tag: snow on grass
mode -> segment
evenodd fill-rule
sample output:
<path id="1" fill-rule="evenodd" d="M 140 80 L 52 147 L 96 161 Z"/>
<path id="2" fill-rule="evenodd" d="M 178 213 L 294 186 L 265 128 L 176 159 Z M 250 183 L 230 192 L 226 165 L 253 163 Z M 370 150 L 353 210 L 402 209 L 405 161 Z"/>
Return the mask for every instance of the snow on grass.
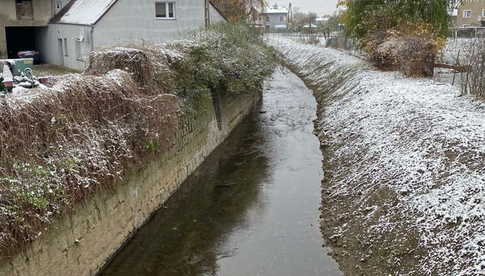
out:
<path id="1" fill-rule="evenodd" d="M 324 106 L 320 115 L 320 128 L 326 144 L 335 150 L 335 160 L 358 155 L 359 160 L 348 168 L 336 168 L 334 173 L 338 182 L 334 187 L 340 187 L 332 193 L 350 193 L 357 189 L 371 190 L 378 185 L 386 185 L 399 195 L 398 206 L 403 214 L 410 214 L 412 223 L 419 232 L 420 244 L 429 252 L 424 260 L 420 260 L 419 275 L 478 275 L 485 275 L 485 104 L 466 97 L 459 97 L 458 89 L 449 85 L 426 79 L 408 79 L 396 72 L 376 72 L 363 61 L 337 50 L 302 44 L 288 39 L 270 37 L 267 42 L 278 50 L 284 57 L 316 90 L 317 98 L 319 92 L 326 91 Z M 369 175 L 370 170 L 372 174 L 371 181 L 354 186 L 359 178 Z M 393 224 L 384 218 L 385 225 L 373 225 L 375 229 L 392 228 Z"/>

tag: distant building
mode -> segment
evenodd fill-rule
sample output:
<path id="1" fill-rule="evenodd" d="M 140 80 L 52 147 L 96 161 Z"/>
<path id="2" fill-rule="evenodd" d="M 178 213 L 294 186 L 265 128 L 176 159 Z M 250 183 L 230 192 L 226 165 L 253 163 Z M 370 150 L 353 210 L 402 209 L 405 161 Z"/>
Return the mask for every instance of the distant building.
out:
<path id="1" fill-rule="evenodd" d="M 328 15 L 323 15 L 325 16 L 318 17 L 315 19 L 315 23 L 318 25 L 322 25 L 326 23 L 330 18 L 330 16 Z"/>
<path id="2" fill-rule="evenodd" d="M 24 50 L 35 50 L 40 52 L 40 58 L 43 62 L 60 65 L 79 70 L 85 69 L 87 65 L 87 56 L 92 50 L 117 46 L 139 45 L 145 43 L 155 44 L 180 38 L 188 32 L 195 30 L 211 23 L 225 21 L 223 15 L 207 0 L 59 0 L 0 0 L 0 57 L 16 58 L 16 52 Z"/>
<path id="3" fill-rule="evenodd" d="M 456 11 L 456 27 L 485 27 L 485 1 L 481 0 L 463 0 Z"/>
<path id="4" fill-rule="evenodd" d="M 275 4 L 274 6 L 266 8 L 262 14 L 263 14 L 265 21 L 265 28 L 268 30 L 279 30 L 288 29 L 289 12 L 287 8 L 281 7 Z"/>

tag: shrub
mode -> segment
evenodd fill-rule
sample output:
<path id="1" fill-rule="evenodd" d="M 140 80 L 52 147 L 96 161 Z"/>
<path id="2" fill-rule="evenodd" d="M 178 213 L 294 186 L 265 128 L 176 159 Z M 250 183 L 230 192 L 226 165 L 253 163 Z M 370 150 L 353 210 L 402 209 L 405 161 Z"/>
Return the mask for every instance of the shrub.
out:
<path id="1" fill-rule="evenodd" d="M 416 1 L 400 0 L 343 0 L 340 4 L 348 7 L 341 17 L 347 36 L 357 39 L 360 45 L 369 55 L 375 64 L 386 69 L 394 68 L 399 69 L 407 75 L 420 76 L 432 76 L 433 72 L 434 60 L 439 49 L 444 46 L 448 29 L 448 0 L 420 0 Z"/>
<path id="2" fill-rule="evenodd" d="M 130 170 L 140 168 L 149 160 L 170 149 L 182 113 L 199 108 L 198 104 L 191 99 L 209 98 L 215 92 L 225 94 L 250 93 L 254 90 L 261 89 L 263 80 L 272 70 L 271 53 L 259 44 L 259 38 L 255 37 L 247 27 L 217 25 L 206 31 L 197 33 L 191 40 L 140 49 L 126 48 L 107 49 L 90 55 L 90 68 L 83 74 L 66 75 L 54 81 L 51 88 L 38 88 L 34 96 L 24 99 L 9 95 L 0 102 L 0 257 L 8 256 L 25 244 L 37 238 L 52 221 L 72 209 L 75 205 L 103 187 L 111 187 L 123 179 Z"/>

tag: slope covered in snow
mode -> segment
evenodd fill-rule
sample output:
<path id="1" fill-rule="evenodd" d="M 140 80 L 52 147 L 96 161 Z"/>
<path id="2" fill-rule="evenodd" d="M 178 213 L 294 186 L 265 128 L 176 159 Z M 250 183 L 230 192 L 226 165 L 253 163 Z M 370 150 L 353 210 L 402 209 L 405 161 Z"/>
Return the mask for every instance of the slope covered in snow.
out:
<path id="1" fill-rule="evenodd" d="M 426 79 L 409 79 L 396 72 L 377 72 L 363 61 L 337 50 L 302 44 L 288 39 L 268 37 L 268 43 L 277 49 L 285 60 L 313 89 L 320 104 L 318 131 L 324 153 L 325 180 L 322 185 L 322 232 L 336 249 L 336 258 L 347 271 L 369 275 L 485 275 L 485 104 L 468 97 L 459 97 L 458 88 Z"/>

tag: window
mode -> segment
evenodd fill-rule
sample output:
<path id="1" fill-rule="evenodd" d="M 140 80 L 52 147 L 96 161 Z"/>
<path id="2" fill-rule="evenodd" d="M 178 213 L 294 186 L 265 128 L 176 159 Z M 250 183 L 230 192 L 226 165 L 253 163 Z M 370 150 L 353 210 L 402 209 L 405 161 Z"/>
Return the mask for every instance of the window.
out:
<path id="1" fill-rule="evenodd" d="M 485 17 L 485 9 L 482 9 L 482 17 Z"/>
<path id="2" fill-rule="evenodd" d="M 155 10 L 156 18 L 163 19 L 175 19 L 175 2 L 155 2 Z"/>
<path id="3" fill-rule="evenodd" d="M 63 42 L 64 46 L 64 56 L 68 57 L 66 56 L 68 56 L 68 51 L 67 38 L 65 38 L 63 39 L 64 43 Z"/>
<path id="4" fill-rule="evenodd" d="M 33 20 L 33 9 L 32 0 L 17 0 L 15 1 L 16 5 L 16 11 L 17 19 L 20 20 Z"/>
<path id="5" fill-rule="evenodd" d="M 472 15 L 472 11 L 470 10 L 464 10 L 463 13 L 463 18 L 470 18 Z"/>
<path id="6" fill-rule="evenodd" d="M 82 60 L 81 51 L 81 41 L 78 39 L 76 39 L 75 42 L 75 49 L 76 59 L 81 61 Z"/>

